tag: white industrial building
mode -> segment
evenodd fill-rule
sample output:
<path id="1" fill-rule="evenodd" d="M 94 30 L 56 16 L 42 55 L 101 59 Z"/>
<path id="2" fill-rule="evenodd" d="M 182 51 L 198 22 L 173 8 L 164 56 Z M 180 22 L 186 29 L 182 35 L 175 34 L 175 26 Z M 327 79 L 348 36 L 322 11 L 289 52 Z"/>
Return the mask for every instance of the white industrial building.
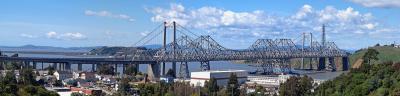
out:
<path id="1" fill-rule="evenodd" d="M 215 78 L 217 81 L 218 86 L 226 86 L 229 80 L 230 75 L 235 73 L 238 79 L 239 84 L 241 84 L 245 83 L 247 79 L 248 73 L 246 70 L 210 70 L 210 71 L 192 72 L 191 73 L 191 77 L 190 84 L 194 85 L 195 86 L 204 86 L 205 81 L 211 80 L 209 79 L 211 78 Z"/>

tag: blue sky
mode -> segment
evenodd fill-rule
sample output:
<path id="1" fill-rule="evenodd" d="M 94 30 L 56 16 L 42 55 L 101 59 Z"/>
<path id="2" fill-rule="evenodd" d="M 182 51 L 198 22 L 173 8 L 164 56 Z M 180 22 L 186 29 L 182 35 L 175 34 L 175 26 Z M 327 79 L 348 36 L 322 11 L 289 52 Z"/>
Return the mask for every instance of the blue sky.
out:
<path id="1" fill-rule="evenodd" d="M 132 46 L 142 37 L 146 35 L 153 29 L 164 21 L 174 21 L 198 34 L 211 35 L 215 40 L 228 48 L 238 49 L 239 48 L 246 48 L 252 44 L 256 39 L 267 38 L 275 39 L 278 38 L 297 38 L 304 32 L 312 32 L 316 40 L 320 39 L 320 28 L 322 24 L 327 24 L 327 34 L 328 41 L 334 41 L 340 48 L 351 49 L 363 48 L 378 43 L 389 44 L 400 39 L 400 0 L 267 0 L 254 0 L 248 1 L 230 0 L 172 1 L 168 0 L 150 1 L 129 0 L 123 1 L 99 0 L 66 0 L 62 1 L 46 0 L 37 1 L 29 0 L 2 0 L 0 6 L 0 45 L 11 46 L 17 46 L 29 44 L 38 45 L 65 47 L 88 46 Z M 148 44 L 161 43 L 160 37 L 155 39 Z"/>

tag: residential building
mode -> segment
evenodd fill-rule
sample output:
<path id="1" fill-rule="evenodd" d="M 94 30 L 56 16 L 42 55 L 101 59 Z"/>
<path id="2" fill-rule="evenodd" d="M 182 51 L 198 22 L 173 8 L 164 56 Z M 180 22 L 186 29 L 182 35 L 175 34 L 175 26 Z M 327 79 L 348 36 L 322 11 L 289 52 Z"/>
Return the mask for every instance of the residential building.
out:
<path id="1" fill-rule="evenodd" d="M 73 73 L 70 71 L 57 71 L 52 74 L 56 77 L 57 80 L 62 80 L 70 78 L 73 78 Z"/>

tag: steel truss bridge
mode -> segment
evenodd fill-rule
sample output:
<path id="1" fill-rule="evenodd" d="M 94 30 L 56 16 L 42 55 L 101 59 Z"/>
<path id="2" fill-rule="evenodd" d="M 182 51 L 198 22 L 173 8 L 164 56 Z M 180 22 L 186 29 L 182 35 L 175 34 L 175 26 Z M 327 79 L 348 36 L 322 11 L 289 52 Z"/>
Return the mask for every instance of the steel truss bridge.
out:
<path id="1" fill-rule="evenodd" d="M 323 32 L 322 41 L 321 43 L 312 39 L 312 33 L 310 37 L 311 39 L 306 41 L 306 35 L 303 35 L 302 44 L 297 44 L 291 39 L 257 39 L 252 45 L 246 49 L 234 50 L 222 46 L 218 43 L 210 36 L 200 36 L 173 22 L 170 25 L 164 22 L 164 26 L 158 26 L 164 29 L 157 34 L 163 33 L 163 41 L 164 43 L 162 48 L 145 50 L 139 50 L 132 55 L 133 61 L 155 61 L 163 64 L 153 64 L 150 69 L 154 72 L 148 74 L 156 77 L 160 75 L 160 66 L 162 70 L 161 74 L 165 74 L 165 62 L 172 62 L 172 67 L 175 71 L 177 62 L 181 63 L 178 75 L 178 77 L 185 78 L 189 77 L 188 64 L 187 62 L 200 62 L 202 71 L 210 70 L 209 61 L 219 61 L 242 60 L 256 61 L 255 65 L 258 69 L 258 72 L 265 73 L 291 73 L 290 59 L 301 58 L 302 62 L 301 68 L 304 68 L 304 58 L 305 58 L 319 62 L 317 66 L 317 70 L 324 70 L 328 68 L 333 71 L 336 71 L 336 65 L 334 62 L 334 58 L 341 57 L 343 65 L 343 70 L 348 70 L 348 53 L 338 48 L 338 46 L 333 42 L 325 42 L 325 27 L 322 28 Z M 167 28 L 173 28 L 173 38 L 172 43 L 166 44 Z M 154 38 L 147 40 L 142 38 L 139 42 L 145 41 L 146 43 Z M 183 36 L 176 36 L 178 31 Z M 187 35 L 192 33 L 194 36 Z M 310 68 L 312 69 L 312 66 L 310 62 Z M 325 59 L 329 59 L 327 63 Z"/>

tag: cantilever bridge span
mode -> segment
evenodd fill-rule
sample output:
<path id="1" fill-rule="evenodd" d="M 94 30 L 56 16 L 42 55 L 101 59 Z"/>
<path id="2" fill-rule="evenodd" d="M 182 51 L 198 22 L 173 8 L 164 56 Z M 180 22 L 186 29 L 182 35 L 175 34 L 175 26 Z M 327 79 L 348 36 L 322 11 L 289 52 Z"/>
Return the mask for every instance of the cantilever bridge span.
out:
<path id="1" fill-rule="evenodd" d="M 173 70 L 176 72 L 176 63 L 180 63 L 178 76 L 182 78 L 186 78 L 189 77 L 188 62 L 200 62 L 200 67 L 202 71 L 210 70 L 210 61 L 247 60 L 254 62 L 257 67 L 259 72 L 264 73 L 287 73 L 291 72 L 291 59 L 301 58 L 302 62 L 300 67 L 304 69 L 304 58 L 309 59 L 310 65 L 309 64 L 310 69 L 324 70 L 329 68 L 333 71 L 336 71 L 336 65 L 334 59 L 340 57 L 342 60 L 342 66 L 343 70 L 348 70 L 348 53 L 338 48 L 338 46 L 333 42 L 325 42 L 325 37 L 323 34 L 321 43 L 312 39 L 312 34 L 310 34 L 310 38 L 307 42 L 303 34 L 302 44 L 299 44 L 291 39 L 257 39 L 252 45 L 246 49 L 234 50 L 222 46 L 209 36 L 199 35 L 195 34 L 182 26 L 175 23 L 170 24 L 164 23 L 164 27 L 160 26 L 138 41 L 135 45 L 141 42 L 145 44 L 160 34 L 155 33 L 155 36 L 151 37 L 152 32 L 160 31 L 163 35 L 163 46 L 157 49 L 137 50 L 137 52 L 131 53 L 125 53 L 125 58 L 129 55 L 132 59 L 110 58 L 47 58 L 13 57 L 8 57 L 0 56 L 0 61 L 12 61 L 41 62 L 51 62 L 60 63 L 68 68 L 70 63 L 77 63 L 79 68 L 83 63 L 102 64 L 149 64 L 148 73 L 150 77 L 154 77 L 156 78 L 165 73 L 165 62 L 171 62 Z M 173 38 L 172 42 L 168 44 L 166 43 L 167 35 L 167 29 L 173 27 Z M 313 61 L 317 62 L 317 68 L 313 68 Z M 325 35 L 325 27 L 323 27 L 322 31 Z M 178 37 L 177 33 L 178 32 L 183 35 Z M 146 40 L 147 36 L 152 38 Z M 162 29 L 162 31 L 156 29 Z M 187 35 L 191 34 L 195 36 Z"/>
<path id="2" fill-rule="evenodd" d="M 283 72 L 284 74 L 291 71 L 290 59 L 301 58 L 302 60 L 302 68 L 304 68 L 304 58 L 310 59 L 310 69 L 313 69 L 311 63 L 313 60 L 318 62 L 317 66 L 317 70 L 323 70 L 327 68 L 326 64 L 332 71 L 336 71 L 336 66 L 334 58 L 342 57 L 343 66 L 343 70 L 348 70 L 348 53 L 338 48 L 334 42 L 325 42 L 325 36 L 323 36 L 322 42 L 314 41 L 313 42 L 311 33 L 311 40 L 306 41 L 305 34 L 302 40 L 302 44 L 297 44 L 291 39 L 259 39 L 246 49 L 236 50 L 226 48 L 222 46 L 209 36 L 201 36 L 195 35 L 195 39 L 187 34 L 194 34 L 190 31 L 174 22 L 171 24 L 164 23 L 164 33 L 164 43 L 162 48 L 146 50 L 139 50 L 133 54 L 132 60 L 153 60 L 161 63 L 164 62 L 171 62 L 173 63 L 172 67 L 175 71 L 176 63 L 180 62 L 179 76 L 183 78 L 189 77 L 187 62 L 201 62 L 200 64 L 202 70 L 210 70 L 209 61 L 218 61 L 241 60 L 248 60 L 257 62 L 256 66 L 261 70 L 258 71 L 265 73 Z M 166 44 L 166 29 L 172 26 L 173 30 L 173 38 L 172 43 Z M 176 39 L 176 32 L 180 32 L 183 35 Z M 155 65 L 153 70 L 159 70 L 160 64 Z M 162 64 L 163 70 L 162 74 L 165 73 L 164 63 Z M 325 28 L 323 25 L 323 34 L 325 34 Z M 185 30 L 189 33 L 181 32 Z M 308 45 L 304 45 L 307 41 Z M 329 59 L 327 63 L 325 59 Z M 157 75 L 156 73 L 151 75 Z"/>

